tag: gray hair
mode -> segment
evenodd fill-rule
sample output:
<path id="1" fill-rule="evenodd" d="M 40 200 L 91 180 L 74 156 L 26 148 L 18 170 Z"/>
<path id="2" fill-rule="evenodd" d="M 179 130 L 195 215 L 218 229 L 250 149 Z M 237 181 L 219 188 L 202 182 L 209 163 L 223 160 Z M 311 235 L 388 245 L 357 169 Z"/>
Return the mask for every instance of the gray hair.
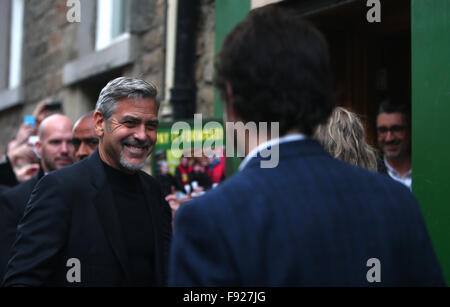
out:
<path id="1" fill-rule="evenodd" d="M 117 102 L 122 99 L 131 98 L 149 98 L 154 99 L 157 107 L 159 110 L 159 104 L 156 98 L 157 94 L 157 90 L 156 86 L 143 80 L 125 77 L 119 77 L 109 82 L 102 90 L 97 101 L 95 111 L 101 111 L 107 122 L 114 113 L 116 109 Z"/>

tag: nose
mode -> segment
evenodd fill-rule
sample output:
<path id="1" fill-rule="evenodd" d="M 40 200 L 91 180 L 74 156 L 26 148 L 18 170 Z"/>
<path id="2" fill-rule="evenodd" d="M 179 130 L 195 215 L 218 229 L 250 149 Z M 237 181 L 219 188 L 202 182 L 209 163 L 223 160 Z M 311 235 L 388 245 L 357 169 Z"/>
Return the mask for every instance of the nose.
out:
<path id="1" fill-rule="evenodd" d="M 88 146 L 84 143 L 86 142 L 81 142 L 81 143 L 75 155 L 76 155 L 77 160 L 79 161 L 85 158 L 89 155 Z"/>
<path id="2" fill-rule="evenodd" d="M 142 141 L 146 141 L 147 139 L 147 133 L 145 125 L 139 125 L 136 129 L 134 133 L 134 137 L 139 140 Z"/>
<path id="3" fill-rule="evenodd" d="M 392 132 L 390 131 L 392 130 L 388 130 L 386 135 L 385 140 L 387 142 L 394 140 L 394 136 Z"/>
<path id="4" fill-rule="evenodd" d="M 61 144 L 60 149 L 60 153 L 68 156 L 73 157 L 74 149 L 74 147 L 70 140 L 68 141 L 63 141 Z"/>
<path id="5" fill-rule="evenodd" d="M 63 142 L 62 141 L 61 146 L 60 150 L 62 152 L 60 153 L 67 154 L 69 150 L 68 148 L 69 144 L 68 146 L 67 142 Z"/>

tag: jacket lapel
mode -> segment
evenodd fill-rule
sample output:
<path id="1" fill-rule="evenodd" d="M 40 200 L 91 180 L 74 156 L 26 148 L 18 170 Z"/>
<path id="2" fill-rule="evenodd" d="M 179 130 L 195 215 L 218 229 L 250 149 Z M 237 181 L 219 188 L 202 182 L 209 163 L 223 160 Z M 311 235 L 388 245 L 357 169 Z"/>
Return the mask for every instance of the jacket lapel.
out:
<path id="1" fill-rule="evenodd" d="M 111 189 L 107 182 L 104 168 L 97 149 L 89 158 L 91 163 L 90 167 L 91 173 L 92 183 L 97 190 L 97 193 L 94 200 L 100 222 L 102 225 L 109 242 L 125 273 L 126 280 L 129 280 L 130 272 L 129 258 L 126 250 L 120 223 L 115 205 L 114 204 L 114 200 Z"/>

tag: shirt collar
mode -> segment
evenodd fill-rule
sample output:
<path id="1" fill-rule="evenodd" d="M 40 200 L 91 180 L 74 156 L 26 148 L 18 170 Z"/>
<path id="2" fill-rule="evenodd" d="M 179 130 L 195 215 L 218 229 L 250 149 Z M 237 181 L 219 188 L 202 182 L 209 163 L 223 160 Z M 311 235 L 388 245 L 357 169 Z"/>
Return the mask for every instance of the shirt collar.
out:
<path id="1" fill-rule="evenodd" d="M 280 138 L 274 139 L 269 140 L 259 145 L 250 152 L 241 163 L 239 167 L 239 171 L 241 171 L 247 166 L 251 159 L 256 157 L 258 153 L 265 149 L 274 145 L 279 144 L 290 142 L 298 141 L 306 139 L 305 135 L 298 133 L 294 133 L 296 134 L 291 134 Z"/>
<path id="2" fill-rule="evenodd" d="M 412 169 L 409 170 L 405 175 L 401 176 L 399 174 L 395 169 L 390 166 L 386 158 L 386 156 L 384 156 L 384 162 L 388 170 L 388 174 L 389 173 L 393 176 L 399 178 L 410 178 L 412 174 Z"/>

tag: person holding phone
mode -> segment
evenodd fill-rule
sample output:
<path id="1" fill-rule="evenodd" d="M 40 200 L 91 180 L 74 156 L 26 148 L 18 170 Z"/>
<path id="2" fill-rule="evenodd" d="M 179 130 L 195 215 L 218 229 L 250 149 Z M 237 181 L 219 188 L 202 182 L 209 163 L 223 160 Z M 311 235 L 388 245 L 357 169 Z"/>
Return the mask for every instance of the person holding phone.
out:
<path id="1" fill-rule="evenodd" d="M 25 115 L 23 123 L 19 129 L 16 136 L 8 143 L 5 154 L 0 157 L 0 184 L 9 187 L 13 187 L 32 178 L 39 169 L 38 160 L 34 146 L 37 140 L 37 136 L 40 124 L 47 117 L 53 113 L 58 112 L 62 112 L 62 104 L 60 101 L 42 100 L 36 107 L 32 115 Z"/>
<path id="2" fill-rule="evenodd" d="M 25 208 L 36 184 L 45 175 L 53 171 L 69 165 L 73 163 L 72 124 L 71 120 L 65 116 L 57 114 L 49 117 L 42 121 L 39 130 L 39 140 L 36 144 L 37 151 L 41 157 L 40 166 L 37 173 L 29 180 L 3 193 L 0 197 L 0 210 L 2 210 L 0 217 L 0 279 L 5 268 L 9 254 L 10 248 L 15 238 L 17 226 L 24 213 Z"/>

